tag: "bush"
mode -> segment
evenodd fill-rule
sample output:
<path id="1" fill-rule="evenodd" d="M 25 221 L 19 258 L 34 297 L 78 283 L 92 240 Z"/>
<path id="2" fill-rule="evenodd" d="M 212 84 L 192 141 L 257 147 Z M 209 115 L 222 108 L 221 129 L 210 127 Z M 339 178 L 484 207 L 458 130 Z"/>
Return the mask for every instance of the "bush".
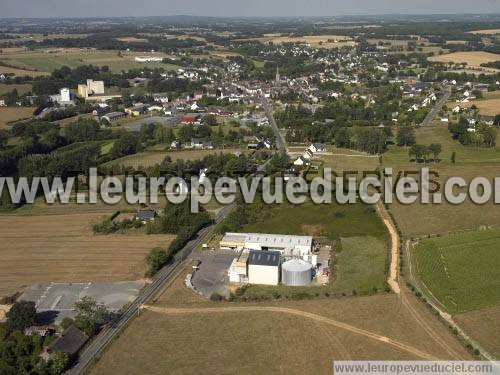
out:
<path id="1" fill-rule="evenodd" d="M 148 265 L 148 270 L 145 276 L 151 277 L 155 275 L 162 267 L 170 261 L 172 257 L 164 250 L 157 247 L 152 249 L 146 258 L 146 262 Z"/>
<path id="2" fill-rule="evenodd" d="M 211 294 L 210 299 L 211 301 L 218 302 L 222 301 L 224 298 L 223 296 L 216 292 L 215 292 Z"/>

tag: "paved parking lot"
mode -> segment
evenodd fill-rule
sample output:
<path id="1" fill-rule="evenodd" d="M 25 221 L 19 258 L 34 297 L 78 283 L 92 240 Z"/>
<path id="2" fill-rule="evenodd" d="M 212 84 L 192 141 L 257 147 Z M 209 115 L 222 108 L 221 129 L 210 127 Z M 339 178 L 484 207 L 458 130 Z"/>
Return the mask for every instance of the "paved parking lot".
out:
<path id="1" fill-rule="evenodd" d="M 229 296 L 229 290 L 224 286 L 228 283 L 227 271 L 234 258 L 238 256 L 238 253 L 233 251 L 221 250 L 211 251 L 207 250 L 195 258 L 200 260 L 201 262 L 199 270 L 195 272 L 192 283 L 195 288 L 205 296 L 210 297 L 211 294 L 216 292 L 227 297 Z"/>
<path id="2" fill-rule="evenodd" d="M 45 317 L 46 323 L 53 321 L 58 324 L 63 318 L 67 317 L 74 318 L 76 314 L 75 311 L 75 302 L 86 296 L 94 298 L 97 302 L 102 303 L 111 311 L 115 312 L 119 310 L 126 304 L 134 300 L 139 293 L 140 289 L 144 286 L 144 282 L 140 281 L 129 281 L 125 282 L 109 282 L 87 283 L 60 283 L 38 284 L 33 285 L 25 291 L 20 299 L 34 302 L 38 313 Z"/>

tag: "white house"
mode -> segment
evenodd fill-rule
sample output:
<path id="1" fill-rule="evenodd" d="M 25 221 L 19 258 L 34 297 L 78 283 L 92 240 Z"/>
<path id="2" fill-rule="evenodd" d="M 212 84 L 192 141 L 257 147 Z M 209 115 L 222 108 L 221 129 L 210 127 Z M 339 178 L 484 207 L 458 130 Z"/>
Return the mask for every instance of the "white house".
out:
<path id="1" fill-rule="evenodd" d="M 307 160 L 309 160 L 313 157 L 313 153 L 308 149 L 306 149 L 304 153 L 302 155 L 303 158 Z"/>
<path id="2" fill-rule="evenodd" d="M 317 153 L 324 153 L 326 150 L 325 145 L 320 143 L 314 143 L 316 144 L 311 144 L 308 149 L 309 150 L 314 154 Z"/>
<path id="3" fill-rule="evenodd" d="M 461 107 L 459 106 L 457 106 L 453 108 L 452 111 L 454 113 L 460 113 L 461 111 Z"/>
<path id="4" fill-rule="evenodd" d="M 296 166 L 303 166 L 308 164 L 310 162 L 303 157 L 304 156 L 299 156 L 294 162 L 293 164 Z"/>
<path id="5" fill-rule="evenodd" d="M 274 285 L 278 285 L 280 276 L 280 253 L 276 251 L 250 251 L 248 259 L 248 282 L 251 284 Z"/>

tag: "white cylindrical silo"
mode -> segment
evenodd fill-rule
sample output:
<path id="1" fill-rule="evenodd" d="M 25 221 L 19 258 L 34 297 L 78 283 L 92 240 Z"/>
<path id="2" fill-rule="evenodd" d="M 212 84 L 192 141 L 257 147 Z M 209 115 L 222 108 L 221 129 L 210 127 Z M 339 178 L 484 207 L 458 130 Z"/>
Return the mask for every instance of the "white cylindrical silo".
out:
<path id="1" fill-rule="evenodd" d="M 290 286 L 301 286 L 306 285 L 310 283 L 312 279 L 312 265 L 309 263 L 301 259 L 292 259 L 282 264 L 282 284 Z"/>

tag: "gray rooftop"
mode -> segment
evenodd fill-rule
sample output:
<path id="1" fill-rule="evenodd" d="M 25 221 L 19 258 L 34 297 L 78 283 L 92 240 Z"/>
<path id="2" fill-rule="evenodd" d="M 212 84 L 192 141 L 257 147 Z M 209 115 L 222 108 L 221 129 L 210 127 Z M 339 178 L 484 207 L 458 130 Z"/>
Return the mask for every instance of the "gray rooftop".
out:
<path id="1" fill-rule="evenodd" d="M 248 264 L 251 265 L 276 266 L 275 267 L 279 266 L 280 260 L 280 252 L 276 251 L 250 251 L 250 254 L 248 258 Z"/>

